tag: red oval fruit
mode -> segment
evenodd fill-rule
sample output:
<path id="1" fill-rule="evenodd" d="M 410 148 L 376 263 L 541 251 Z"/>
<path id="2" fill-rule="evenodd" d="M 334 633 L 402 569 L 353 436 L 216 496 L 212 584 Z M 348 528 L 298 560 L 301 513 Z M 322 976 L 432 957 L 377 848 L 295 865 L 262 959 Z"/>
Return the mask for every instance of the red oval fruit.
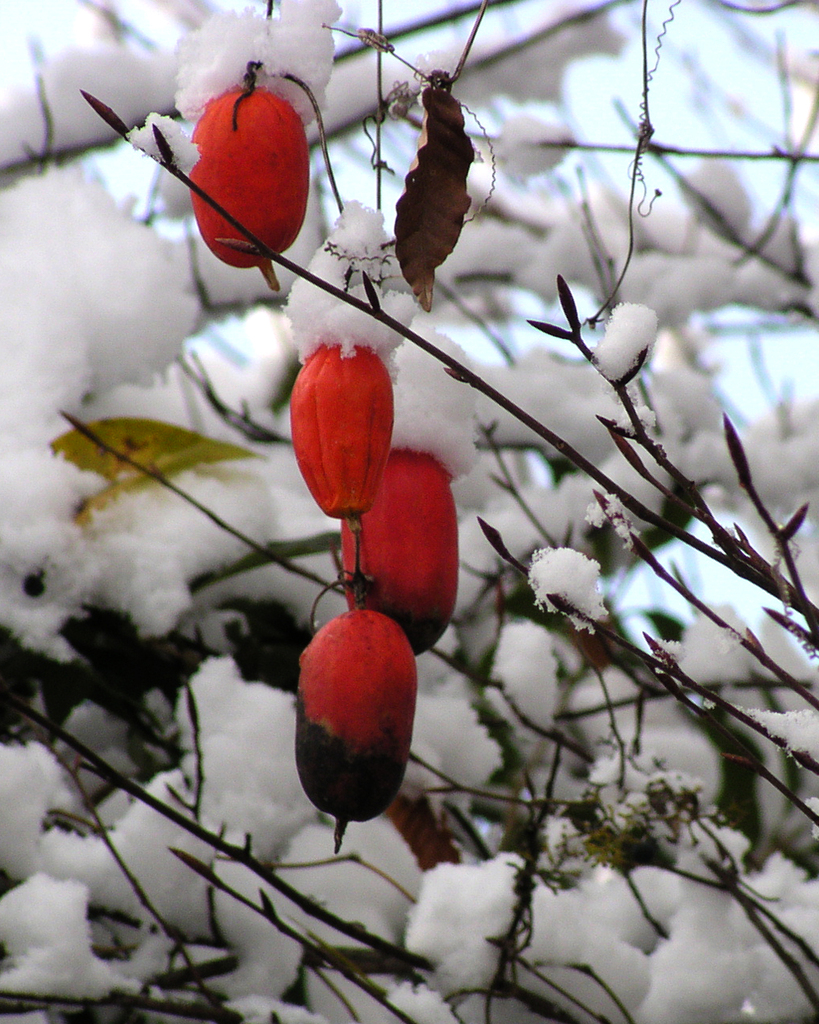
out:
<path id="1" fill-rule="evenodd" d="M 328 516 L 343 518 L 367 511 L 373 504 L 389 453 L 393 422 L 393 393 L 390 375 L 380 356 L 368 347 L 356 348 L 351 356 L 343 356 L 338 345 L 323 345 L 309 357 L 300 371 L 292 390 L 290 406 L 292 440 L 299 468 L 316 502 Z"/>
<path id="2" fill-rule="evenodd" d="M 282 252 L 294 242 L 303 224 L 309 189 L 309 151 L 302 119 L 286 100 L 259 86 L 248 90 L 234 89 L 209 102 L 194 129 L 192 138 L 200 149 L 200 156 L 189 177 L 274 252 Z M 203 239 L 214 254 L 226 263 L 238 267 L 260 266 L 267 277 L 272 265 L 267 257 L 239 251 L 221 243 L 218 239 L 227 238 L 247 243 L 247 239 L 200 197 L 192 193 L 193 210 Z"/>
<path id="3" fill-rule="evenodd" d="M 403 631 L 392 619 L 371 610 L 352 610 L 332 620 L 319 630 L 301 656 L 297 699 L 296 762 L 302 786 L 315 806 L 337 818 L 337 838 L 349 820 L 365 821 L 376 816 L 388 806 L 400 787 L 410 749 L 417 687 L 415 658 Z"/>
<path id="4" fill-rule="evenodd" d="M 404 449 L 394 449 L 389 456 L 377 497 L 370 511 L 361 517 L 360 550 L 360 570 L 370 579 L 364 602 L 366 607 L 387 614 L 402 626 L 415 653 L 421 653 L 433 645 L 445 630 L 455 607 L 458 578 L 458 532 L 456 508 L 451 491 L 449 473 L 432 454 Z M 355 568 L 355 536 L 342 523 L 342 554 L 345 573 L 352 574 Z M 348 603 L 354 604 L 353 592 L 348 591 Z"/>

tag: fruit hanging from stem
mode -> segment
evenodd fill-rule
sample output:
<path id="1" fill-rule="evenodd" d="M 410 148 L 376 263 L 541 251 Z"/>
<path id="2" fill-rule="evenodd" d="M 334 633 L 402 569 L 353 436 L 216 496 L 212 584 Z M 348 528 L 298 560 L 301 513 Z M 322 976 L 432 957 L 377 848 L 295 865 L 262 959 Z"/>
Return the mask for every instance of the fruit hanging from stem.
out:
<path id="1" fill-rule="evenodd" d="M 417 688 L 415 657 L 401 628 L 391 618 L 371 610 L 354 610 L 338 616 L 321 628 L 301 655 L 297 700 L 296 763 L 302 786 L 315 806 L 336 818 L 336 851 L 349 821 L 366 821 L 378 815 L 391 803 L 401 784 L 410 750 Z"/>
<path id="2" fill-rule="evenodd" d="M 380 356 L 370 348 L 357 346 L 350 355 L 344 355 L 337 344 L 324 344 L 308 357 L 297 378 L 292 391 L 290 406 L 292 442 L 299 468 L 312 495 L 326 515 L 337 518 L 355 517 L 372 507 L 389 453 L 393 422 L 393 393 L 390 375 Z"/>
<path id="3" fill-rule="evenodd" d="M 362 516 L 359 538 L 359 561 L 356 565 L 356 537 L 347 525 L 342 523 L 342 560 L 348 581 L 347 602 L 353 607 L 361 590 L 360 574 L 364 577 L 363 606 L 387 614 L 402 626 L 416 655 L 430 648 L 439 638 L 450 621 L 456 601 L 458 578 L 458 536 L 457 513 L 450 485 L 451 475 L 432 454 L 398 447 L 390 452 L 380 488 L 372 508 Z"/>
<path id="4" fill-rule="evenodd" d="M 192 138 L 199 148 L 200 157 L 190 174 L 192 180 L 273 251 L 282 252 L 293 244 L 303 224 L 309 189 L 309 152 L 303 121 L 286 99 L 256 84 L 257 67 L 250 64 L 243 88 L 232 89 L 209 102 L 194 129 Z M 266 256 L 232 247 L 221 240 L 234 240 L 240 247 L 249 245 L 248 241 L 201 197 L 192 192 L 193 209 L 201 235 L 212 252 L 225 263 L 238 267 L 259 266 L 273 290 L 279 287 L 271 261 Z"/>

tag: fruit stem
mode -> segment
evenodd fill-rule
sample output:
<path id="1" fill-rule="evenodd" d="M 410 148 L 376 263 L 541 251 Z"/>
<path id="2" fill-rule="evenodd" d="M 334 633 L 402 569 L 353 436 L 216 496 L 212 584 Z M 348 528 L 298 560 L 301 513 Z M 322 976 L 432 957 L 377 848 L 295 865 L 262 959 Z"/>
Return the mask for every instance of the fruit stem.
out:
<path id="1" fill-rule="evenodd" d="M 361 534 L 362 528 L 361 517 L 359 513 L 352 513 L 346 517 L 346 523 L 355 541 L 355 555 L 353 572 L 349 583 L 349 587 L 353 597 L 355 609 L 360 610 L 364 609 L 368 581 L 361 569 L 360 559 L 361 555 Z"/>
<path id="2" fill-rule="evenodd" d="M 338 854 L 340 850 L 348 822 L 347 819 L 337 818 L 334 833 L 334 854 Z"/>
<path id="3" fill-rule="evenodd" d="M 346 517 L 347 526 L 356 538 L 357 541 L 360 535 L 362 526 L 360 513 L 349 513 Z M 356 559 L 356 568 L 358 568 L 358 559 Z M 357 545 L 357 554 L 358 552 L 358 543 Z"/>
<path id="4" fill-rule="evenodd" d="M 274 265 L 268 258 L 265 263 L 260 264 L 260 269 L 269 287 L 273 291 L 279 291 L 281 287 L 277 277 Z"/>
<path id="5" fill-rule="evenodd" d="M 257 84 L 257 74 L 263 65 L 261 61 L 249 61 L 246 67 L 246 71 L 243 77 L 243 90 L 234 103 L 232 115 L 232 129 L 234 132 L 238 130 L 238 109 L 241 102 L 253 93 Z"/>

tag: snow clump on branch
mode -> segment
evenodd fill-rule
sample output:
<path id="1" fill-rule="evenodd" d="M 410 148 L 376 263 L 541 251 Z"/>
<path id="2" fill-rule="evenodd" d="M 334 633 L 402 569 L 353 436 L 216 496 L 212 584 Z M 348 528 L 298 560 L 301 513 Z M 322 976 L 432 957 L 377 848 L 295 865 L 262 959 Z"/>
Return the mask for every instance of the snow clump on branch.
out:
<path id="1" fill-rule="evenodd" d="M 546 610 L 565 610 L 554 605 L 553 598 L 560 598 L 575 611 L 567 613 L 576 628 L 591 630 L 589 620 L 598 621 L 604 618 L 606 613 L 602 598 L 597 589 L 597 583 L 600 573 L 600 563 L 571 548 L 538 549 L 533 555 L 529 573 L 529 581 L 534 591 L 536 603 Z"/>
<path id="2" fill-rule="evenodd" d="M 611 382 L 616 383 L 623 381 L 638 372 L 650 356 L 656 339 L 658 324 L 657 313 L 645 306 L 634 303 L 620 303 L 613 311 L 606 325 L 605 334 L 594 352 L 594 361 L 603 376 Z"/>
<path id="3" fill-rule="evenodd" d="M 292 288 L 286 310 L 292 324 L 294 344 L 303 363 L 322 345 L 340 345 L 344 357 L 352 355 L 356 346 L 373 348 L 386 361 L 400 341 L 399 336 L 387 326 L 303 279 L 299 279 Z M 398 270 L 389 251 L 389 239 L 384 228 L 383 215 L 357 202 L 349 202 L 323 247 L 318 250 L 308 267 L 311 273 L 355 297 L 368 302 L 360 275 L 365 272 L 372 281 L 380 282 Z M 416 310 L 410 294 L 388 290 L 380 295 L 382 309 L 403 322 L 408 322 Z"/>
<path id="4" fill-rule="evenodd" d="M 177 122 L 168 116 L 150 113 L 142 128 L 134 128 L 128 134 L 128 140 L 132 145 L 152 158 L 161 162 L 162 156 L 155 135 L 155 129 L 160 132 L 170 148 L 177 168 L 188 175 L 199 159 L 199 150 Z"/>

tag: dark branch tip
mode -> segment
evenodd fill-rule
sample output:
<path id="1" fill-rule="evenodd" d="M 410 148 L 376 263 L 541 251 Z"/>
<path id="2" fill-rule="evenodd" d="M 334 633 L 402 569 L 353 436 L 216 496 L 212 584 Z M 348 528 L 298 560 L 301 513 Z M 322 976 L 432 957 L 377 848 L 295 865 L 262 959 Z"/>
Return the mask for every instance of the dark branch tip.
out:
<path id="1" fill-rule="evenodd" d="M 468 383 L 467 377 L 459 370 L 448 366 L 444 366 L 444 372 L 445 372 L 454 379 L 462 383 Z"/>
<path id="2" fill-rule="evenodd" d="M 750 467 L 743 447 L 737 431 L 727 414 L 723 414 L 723 424 L 728 450 L 739 479 L 740 486 L 747 490 L 752 487 Z"/>
<path id="3" fill-rule="evenodd" d="M 478 515 L 477 521 L 488 542 L 500 557 L 519 571 L 523 576 L 528 578 L 528 570 L 520 561 L 513 556 L 506 546 L 498 530 L 489 524 Z"/>
<path id="4" fill-rule="evenodd" d="M 573 334 L 579 333 L 581 325 L 574 297 L 568 284 L 562 275 L 558 275 L 556 280 L 558 297 L 562 308 Z"/>
<path id="5" fill-rule="evenodd" d="M 127 137 L 130 130 L 127 126 L 111 108 L 88 92 L 84 90 L 80 90 L 81 94 L 86 101 L 92 108 L 115 132 L 123 137 Z"/>
<path id="6" fill-rule="evenodd" d="M 545 322 L 533 320 L 528 320 L 529 325 L 546 334 L 564 340 L 572 340 L 573 336 L 572 332 L 560 326 Z"/>
<path id="7" fill-rule="evenodd" d="M 154 124 L 152 126 L 153 135 L 159 151 L 162 165 L 166 167 L 176 168 L 176 163 L 172 148 L 165 137 L 158 125 Z"/>
<path id="8" fill-rule="evenodd" d="M 805 502 L 779 530 L 780 539 L 784 542 L 790 541 L 803 525 L 809 510 L 809 503 Z"/>
<path id="9" fill-rule="evenodd" d="M 362 270 L 362 281 L 367 298 L 372 308 L 376 313 L 381 311 L 381 303 L 376 289 L 368 274 Z"/>

